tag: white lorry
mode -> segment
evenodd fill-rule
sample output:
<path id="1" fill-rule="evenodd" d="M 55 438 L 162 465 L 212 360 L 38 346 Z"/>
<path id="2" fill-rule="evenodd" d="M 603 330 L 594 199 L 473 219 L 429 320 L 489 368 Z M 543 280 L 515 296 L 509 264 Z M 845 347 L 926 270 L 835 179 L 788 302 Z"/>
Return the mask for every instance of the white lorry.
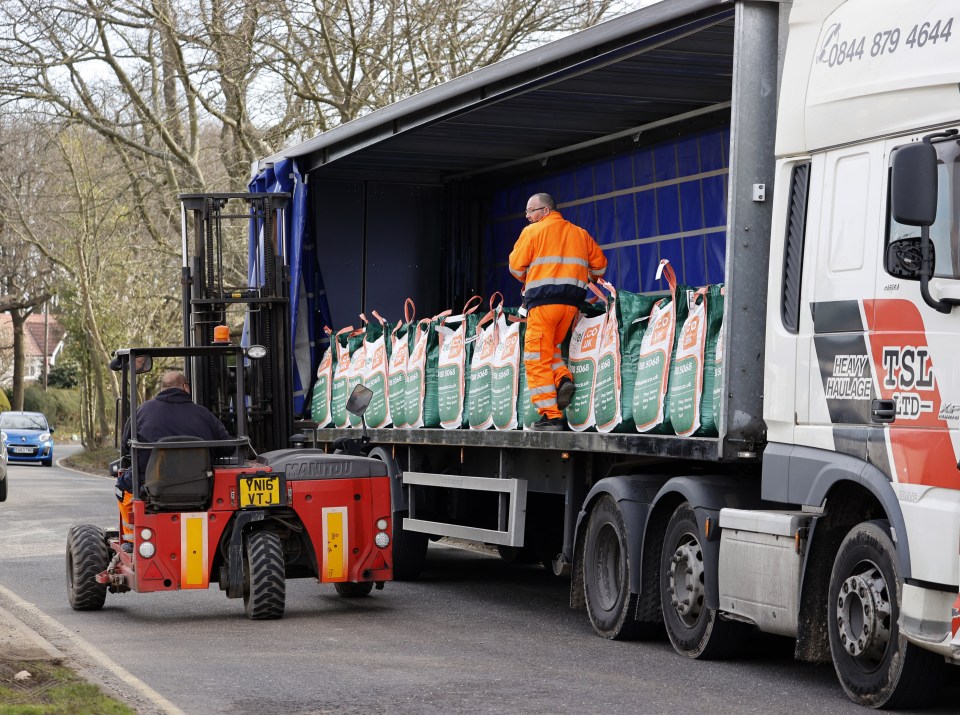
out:
<path id="1" fill-rule="evenodd" d="M 951 357 L 960 340 L 960 143 L 960 5 L 954 0 L 667 0 L 397 103 L 262 161 L 261 190 L 283 190 L 292 171 L 309 218 L 291 228 L 300 339 L 295 367 L 304 393 L 320 357 L 302 348 L 317 308 L 336 329 L 371 307 L 396 318 L 406 297 L 431 315 L 475 293 L 514 290 L 503 261 L 522 224 L 523 203 L 536 190 L 553 192 L 564 215 L 589 228 L 610 257 L 614 284 L 636 292 L 656 291 L 655 260 L 667 256 L 688 285 L 725 282 L 723 397 L 717 436 L 410 429 L 371 429 L 367 452 L 387 462 L 393 481 L 396 574 L 416 574 L 429 537 L 452 536 L 498 545 L 505 556 L 534 554 L 571 579 L 571 606 L 585 607 L 597 633 L 607 638 L 648 637 L 666 631 L 677 653 L 697 659 L 730 655 L 747 627 L 796 638 L 797 659 L 833 663 L 844 690 L 854 702 L 876 707 L 917 707 L 933 695 L 946 663 L 960 664 L 960 370 Z M 315 429 L 320 444 L 357 434 L 355 429 Z M 302 308 L 319 292 L 321 275 L 327 305 Z"/>

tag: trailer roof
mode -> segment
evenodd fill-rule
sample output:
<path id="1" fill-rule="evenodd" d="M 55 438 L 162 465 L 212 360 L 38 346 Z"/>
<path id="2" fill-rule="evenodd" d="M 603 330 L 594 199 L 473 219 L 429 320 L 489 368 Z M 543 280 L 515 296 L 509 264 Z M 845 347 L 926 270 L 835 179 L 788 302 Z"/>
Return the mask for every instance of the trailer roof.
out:
<path id="1" fill-rule="evenodd" d="M 669 0 L 628 14 L 434 87 L 263 159 L 260 167 L 284 157 L 301 159 L 301 169 L 320 177 L 398 179 L 437 181 L 536 162 L 546 164 L 552 152 L 595 144 L 613 137 L 636 135 L 680 118 L 726 110 L 731 94 L 735 6 L 730 0 Z"/>

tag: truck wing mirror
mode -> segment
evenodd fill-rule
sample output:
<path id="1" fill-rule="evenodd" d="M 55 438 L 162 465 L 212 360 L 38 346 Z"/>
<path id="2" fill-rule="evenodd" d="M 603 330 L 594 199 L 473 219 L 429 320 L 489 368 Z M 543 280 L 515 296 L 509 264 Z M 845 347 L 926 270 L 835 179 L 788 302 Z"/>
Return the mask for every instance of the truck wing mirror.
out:
<path id="1" fill-rule="evenodd" d="M 922 256 L 921 237 L 915 236 L 889 242 L 887 246 L 885 257 L 885 270 L 895 277 L 908 280 L 919 280 L 921 276 Z M 931 259 L 935 266 L 935 246 L 931 241 L 929 248 Z"/>
<path id="2" fill-rule="evenodd" d="M 891 183 L 891 205 L 893 219 L 902 225 L 919 226 L 930 226 L 935 222 L 937 209 L 937 195 L 938 185 L 936 148 L 930 143 L 926 141 L 899 147 L 893 155 Z"/>
<path id="3" fill-rule="evenodd" d="M 347 401 L 346 410 L 351 414 L 362 417 L 368 407 L 373 395 L 373 391 L 361 384 L 357 384 L 353 389 Z"/>

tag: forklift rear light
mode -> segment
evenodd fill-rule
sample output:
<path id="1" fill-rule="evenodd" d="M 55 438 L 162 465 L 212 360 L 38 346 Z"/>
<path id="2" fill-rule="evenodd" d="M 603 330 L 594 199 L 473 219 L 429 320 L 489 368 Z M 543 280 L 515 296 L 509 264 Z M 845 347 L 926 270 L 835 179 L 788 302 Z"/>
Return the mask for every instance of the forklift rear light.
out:
<path id="1" fill-rule="evenodd" d="M 390 537 L 385 531 L 381 531 L 376 534 L 375 539 L 375 543 L 377 547 L 382 549 L 387 547 L 390 543 Z"/>
<path id="2" fill-rule="evenodd" d="M 385 531 L 387 529 L 388 523 L 386 519 L 382 518 L 376 522 L 376 528 L 381 531 Z"/>
<path id="3" fill-rule="evenodd" d="M 152 538 L 153 534 L 152 530 L 148 528 L 141 529 L 140 535 L 142 540 L 148 541 Z"/>
<path id="4" fill-rule="evenodd" d="M 146 558 L 150 558 L 155 554 L 156 550 L 155 545 L 151 542 L 145 541 L 140 543 L 138 550 L 141 557 Z"/>

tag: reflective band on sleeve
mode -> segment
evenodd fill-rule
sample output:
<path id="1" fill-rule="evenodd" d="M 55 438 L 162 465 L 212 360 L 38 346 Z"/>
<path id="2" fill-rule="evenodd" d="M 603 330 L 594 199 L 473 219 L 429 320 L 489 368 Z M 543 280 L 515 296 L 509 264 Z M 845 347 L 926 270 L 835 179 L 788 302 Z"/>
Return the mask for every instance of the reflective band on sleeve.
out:
<path id="1" fill-rule="evenodd" d="M 555 264 L 578 265 L 589 267 L 589 263 L 587 260 L 573 257 L 555 256 L 543 256 L 533 260 L 530 265 L 531 267 L 546 264 Z"/>
<path id="2" fill-rule="evenodd" d="M 526 290 L 528 291 L 545 286 L 568 285 L 574 286 L 580 288 L 586 289 L 587 285 L 586 281 L 578 280 L 574 278 L 546 278 L 538 280 L 526 282 Z"/>
<path id="3" fill-rule="evenodd" d="M 590 271 L 593 276 L 599 277 L 604 275 L 606 268 L 607 267 L 605 267 L 598 270 Z"/>
<path id="4" fill-rule="evenodd" d="M 525 275 L 526 271 L 524 270 L 517 271 L 511 268 L 510 269 L 511 274 L 518 278 L 521 278 Z"/>

